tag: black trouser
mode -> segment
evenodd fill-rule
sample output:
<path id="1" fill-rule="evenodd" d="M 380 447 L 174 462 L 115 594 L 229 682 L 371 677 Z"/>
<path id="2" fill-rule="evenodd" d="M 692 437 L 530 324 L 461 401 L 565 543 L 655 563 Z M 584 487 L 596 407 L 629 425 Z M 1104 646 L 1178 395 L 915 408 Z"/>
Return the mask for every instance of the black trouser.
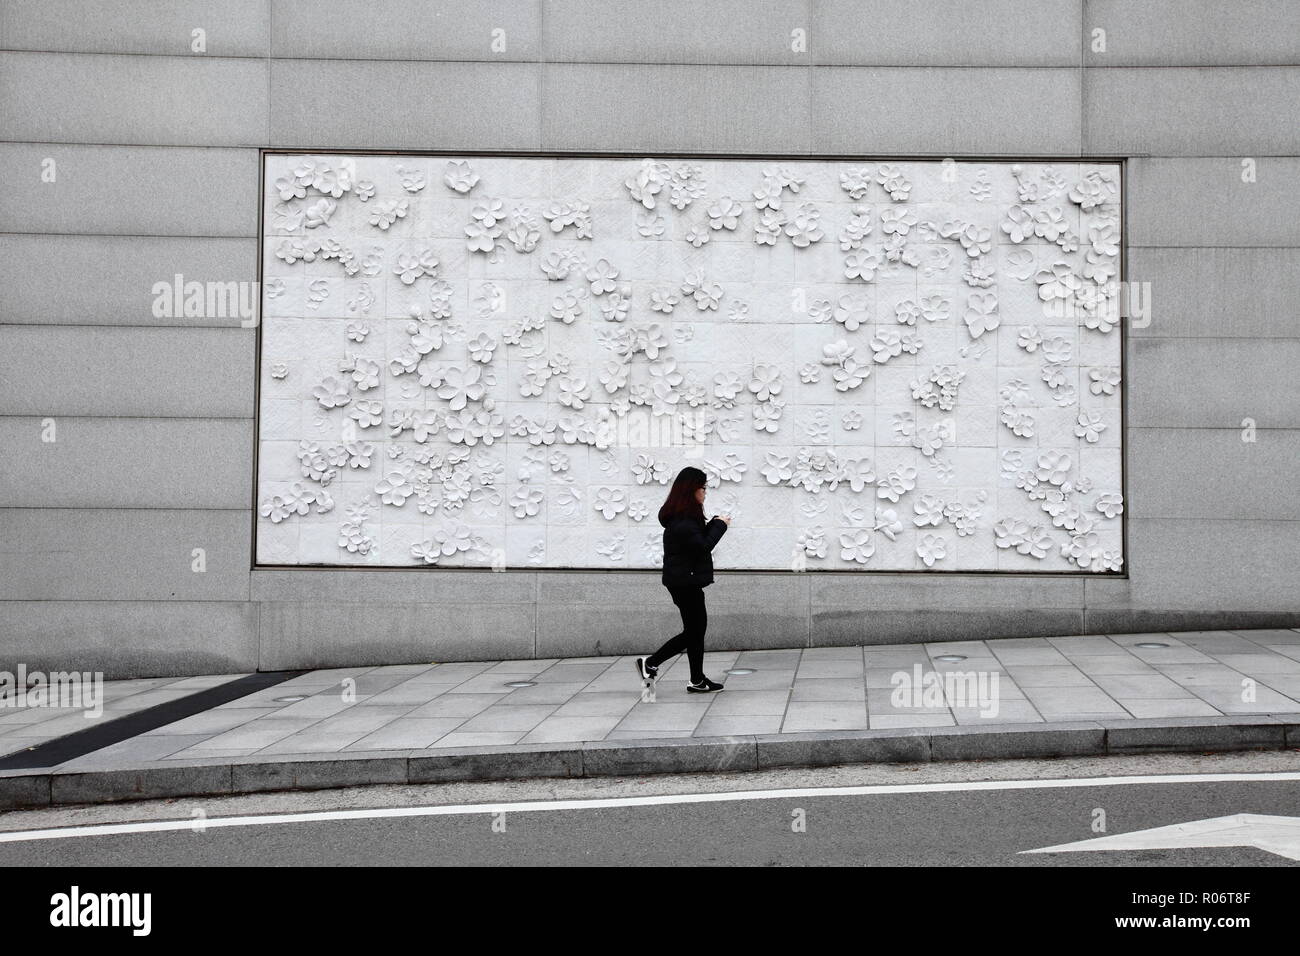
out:
<path id="1" fill-rule="evenodd" d="M 669 640 L 647 660 L 647 664 L 656 667 L 674 655 L 686 651 L 688 658 L 691 682 L 698 683 L 704 679 L 703 665 L 704 639 L 707 626 L 707 615 L 703 587 L 669 587 L 670 596 L 681 612 L 683 631 Z"/>

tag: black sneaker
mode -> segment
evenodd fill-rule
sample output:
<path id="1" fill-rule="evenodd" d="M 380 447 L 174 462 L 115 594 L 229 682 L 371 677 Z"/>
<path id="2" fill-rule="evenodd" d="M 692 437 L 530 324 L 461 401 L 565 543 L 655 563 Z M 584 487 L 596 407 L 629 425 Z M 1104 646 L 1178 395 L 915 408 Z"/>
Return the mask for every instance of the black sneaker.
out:
<path id="1" fill-rule="evenodd" d="M 647 658 L 640 657 L 635 659 L 634 663 L 639 677 L 645 681 L 652 681 L 657 679 L 658 668 L 646 663 Z"/>
<path id="2" fill-rule="evenodd" d="M 705 677 L 699 683 L 689 682 L 686 688 L 688 692 L 705 693 L 719 691 L 723 689 L 723 685 L 712 681 Z"/>

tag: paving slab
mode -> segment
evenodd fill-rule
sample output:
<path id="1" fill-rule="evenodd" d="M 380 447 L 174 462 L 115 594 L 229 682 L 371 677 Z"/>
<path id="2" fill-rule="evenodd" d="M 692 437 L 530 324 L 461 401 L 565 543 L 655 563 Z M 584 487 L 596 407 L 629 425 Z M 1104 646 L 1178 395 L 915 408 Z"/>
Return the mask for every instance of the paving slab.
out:
<path id="1" fill-rule="evenodd" d="M 348 744 L 344 750 L 420 749 L 431 746 L 441 738 L 457 729 L 464 721 L 460 718 L 404 718 L 396 720 Z"/>
<path id="2" fill-rule="evenodd" d="M 1220 713 L 1207 702 L 1195 697 L 1183 698 L 1133 699 L 1118 698 L 1118 702 L 1133 717 L 1141 719 L 1216 716 Z"/>

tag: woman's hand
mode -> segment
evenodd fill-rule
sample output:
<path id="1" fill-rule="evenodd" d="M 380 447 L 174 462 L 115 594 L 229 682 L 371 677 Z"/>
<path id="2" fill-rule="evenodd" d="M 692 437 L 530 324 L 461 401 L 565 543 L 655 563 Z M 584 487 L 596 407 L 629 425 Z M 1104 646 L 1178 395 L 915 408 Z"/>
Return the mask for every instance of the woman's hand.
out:
<path id="1" fill-rule="evenodd" d="M 722 521 L 729 527 L 732 519 L 730 515 L 715 515 L 714 517 Z"/>

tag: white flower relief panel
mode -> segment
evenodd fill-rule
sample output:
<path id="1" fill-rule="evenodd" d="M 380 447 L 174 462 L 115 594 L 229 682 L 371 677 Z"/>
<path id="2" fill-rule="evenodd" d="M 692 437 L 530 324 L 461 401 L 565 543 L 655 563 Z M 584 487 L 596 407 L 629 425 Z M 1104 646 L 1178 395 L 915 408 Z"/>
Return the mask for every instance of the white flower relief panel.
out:
<path id="1" fill-rule="evenodd" d="M 677 470 L 692 463 L 710 476 L 706 511 L 735 516 L 715 558 L 720 569 L 1122 571 L 1120 171 L 1116 164 L 685 160 L 266 154 L 256 555 L 262 565 L 656 568 L 663 562 L 657 511 Z"/>

